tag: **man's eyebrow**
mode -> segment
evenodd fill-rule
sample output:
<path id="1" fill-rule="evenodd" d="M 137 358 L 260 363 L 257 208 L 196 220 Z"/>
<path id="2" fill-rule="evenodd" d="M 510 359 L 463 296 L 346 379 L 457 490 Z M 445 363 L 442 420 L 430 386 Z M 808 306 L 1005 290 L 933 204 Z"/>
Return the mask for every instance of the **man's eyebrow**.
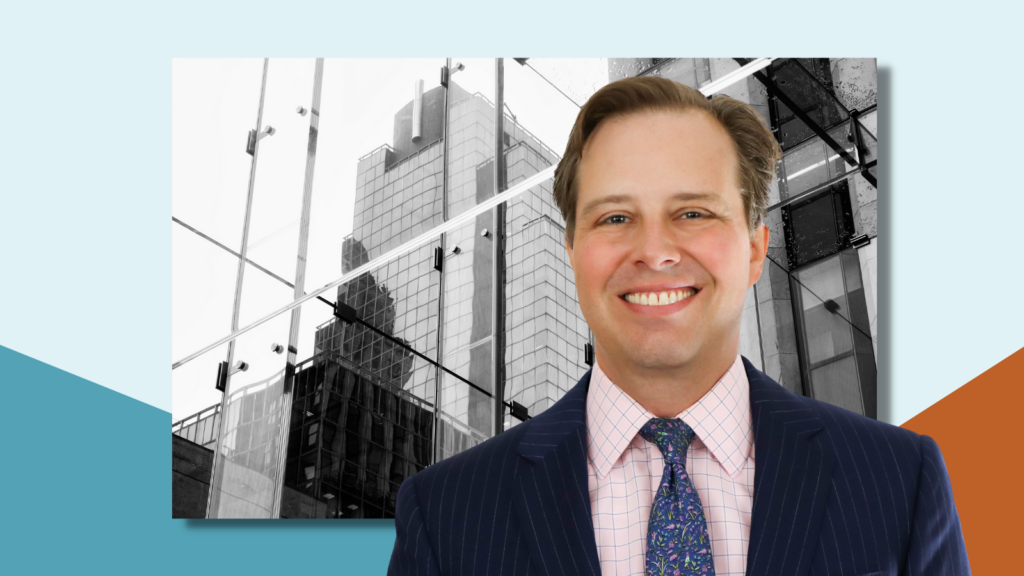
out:
<path id="1" fill-rule="evenodd" d="M 604 204 L 621 203 L 629 201 L 635 198 L 631 195 L 607 195 L 596 198 L 584 204 L 579 214 L 584 217 L 589 213 Z"/>
<path id="2" fill-rule="evenodd" d="M 615 194 L 598 197 L 592 200 L 583 205 L 580 212 L 580 216 L 584 217 L 589 213 L 604 204 L 623 203 L 634 200 L 635 196 L 630 194 Z M 722 199 L 720 195 L 707 192 L 680 192 L 672 195 L 671 200 L 676 201 L 710 201 L 722 205 Z"/>

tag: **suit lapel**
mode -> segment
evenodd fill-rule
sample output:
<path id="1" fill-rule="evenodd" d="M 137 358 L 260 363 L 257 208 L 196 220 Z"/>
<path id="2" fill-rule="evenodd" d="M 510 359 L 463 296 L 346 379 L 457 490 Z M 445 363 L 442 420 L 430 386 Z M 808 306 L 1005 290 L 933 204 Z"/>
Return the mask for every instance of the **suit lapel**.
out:
<path id="1" fill-rule="evenodd" d="M 539 573 L 551 575 L 570 574 L 600 574 L 600 569 L 591 514 L 587 465 L 586 397 L 590 376 L 589 371 L 565 396 L 548 409 L 531 420 L 517 447 L 522 460 L 517 471 L 513 497 L 522 530 Z"/>
<path id="2" fill-rule="evenodd" d="M 822 428 L 822 423 L 816 413 L 801 398 L 787 391 L 755 368 L 744 358 L 749 384 L 755 447 L 755 483 L 750 537 L 747 561 L 747 574 L 751 576 L 766 576 L 770 574 L 802 575 L 809 571 L 818 539 L 818 532 L 827 497 L 832 489 L 831 479 L 833 460 L 831 452 L 823 450 L 816 435 Z"/>

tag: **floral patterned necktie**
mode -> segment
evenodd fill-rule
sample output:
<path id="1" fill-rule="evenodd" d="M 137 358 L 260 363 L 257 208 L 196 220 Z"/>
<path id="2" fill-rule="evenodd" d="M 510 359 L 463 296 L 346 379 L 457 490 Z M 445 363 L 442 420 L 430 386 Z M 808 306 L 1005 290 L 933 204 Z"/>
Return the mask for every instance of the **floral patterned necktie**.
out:
<path id="1" fill-rule="evenodd" d="M 685 469 L 687 449 L 695 434 L 689 426 L 679 419 L 653 418 L 639 431 L 641 436 L 658 447 L 664 457 L 665 465 L 660 485 L 653 501 L 648 528 L 646 560 L 646 576 L 713 576 L 715 572 L 705 516 L 700 499 Z"/>

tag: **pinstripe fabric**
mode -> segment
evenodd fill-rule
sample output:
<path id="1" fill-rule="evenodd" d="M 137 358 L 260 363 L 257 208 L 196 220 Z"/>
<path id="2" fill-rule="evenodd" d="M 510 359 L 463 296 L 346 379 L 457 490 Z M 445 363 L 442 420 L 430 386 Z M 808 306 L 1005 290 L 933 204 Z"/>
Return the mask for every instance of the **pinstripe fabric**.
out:
<path id="1" fill-rule="evenodd" d="M 589 485 L 596 540 L 603 574 L 607 576 L 644 575 L 648 525 L 651 506 L 664 471 L 664 461 L 660 451 L 636 433 L 654 416 L 610 381 L 598 364 L 594 367 L 587 399 L 588 457 Z M 741 576 L 745 573 L 755 469 L 748 381 L 741 357 L 737 355 L 736 360 L 715 386 L 695 404 L 677 416 L 693 428 L 697 436 L 688 448 L 686 469 L 701 500 L 711 540 L 715 571 L 718 576 Z"/>
<path id="2" fill-rule="evenodd" d="M 970 571 L 948 477 L 940 452 L 932 439 L 787 392 L 743 359 L 749 385 L 756 460 L 747 567 L 749 576 L 969 575 Z M 586 407 L 590 372 L 562 399 L 544 413 L 472 449 L 429 467 L 404 482 L 398 495 L 395 544 L 388 573 L 395 575 L 524 575 L 600 574 L 588 489 Z"/>

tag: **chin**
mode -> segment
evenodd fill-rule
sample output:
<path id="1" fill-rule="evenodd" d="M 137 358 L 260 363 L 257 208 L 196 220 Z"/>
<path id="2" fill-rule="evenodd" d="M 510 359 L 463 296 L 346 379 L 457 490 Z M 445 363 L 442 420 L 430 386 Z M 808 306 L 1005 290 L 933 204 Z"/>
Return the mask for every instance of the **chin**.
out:
<path id="1" fill-rule="evenodd" d="M 630 363 L 636 366 L 651 370 L 675 368 L 686 364 L 692 360 L 694 356 L 692 352 L 681 346 L 667 346 L 663 344 L 654 346 L 646 346 L 641 343 L 625 347 L 626 355 Z"/>

